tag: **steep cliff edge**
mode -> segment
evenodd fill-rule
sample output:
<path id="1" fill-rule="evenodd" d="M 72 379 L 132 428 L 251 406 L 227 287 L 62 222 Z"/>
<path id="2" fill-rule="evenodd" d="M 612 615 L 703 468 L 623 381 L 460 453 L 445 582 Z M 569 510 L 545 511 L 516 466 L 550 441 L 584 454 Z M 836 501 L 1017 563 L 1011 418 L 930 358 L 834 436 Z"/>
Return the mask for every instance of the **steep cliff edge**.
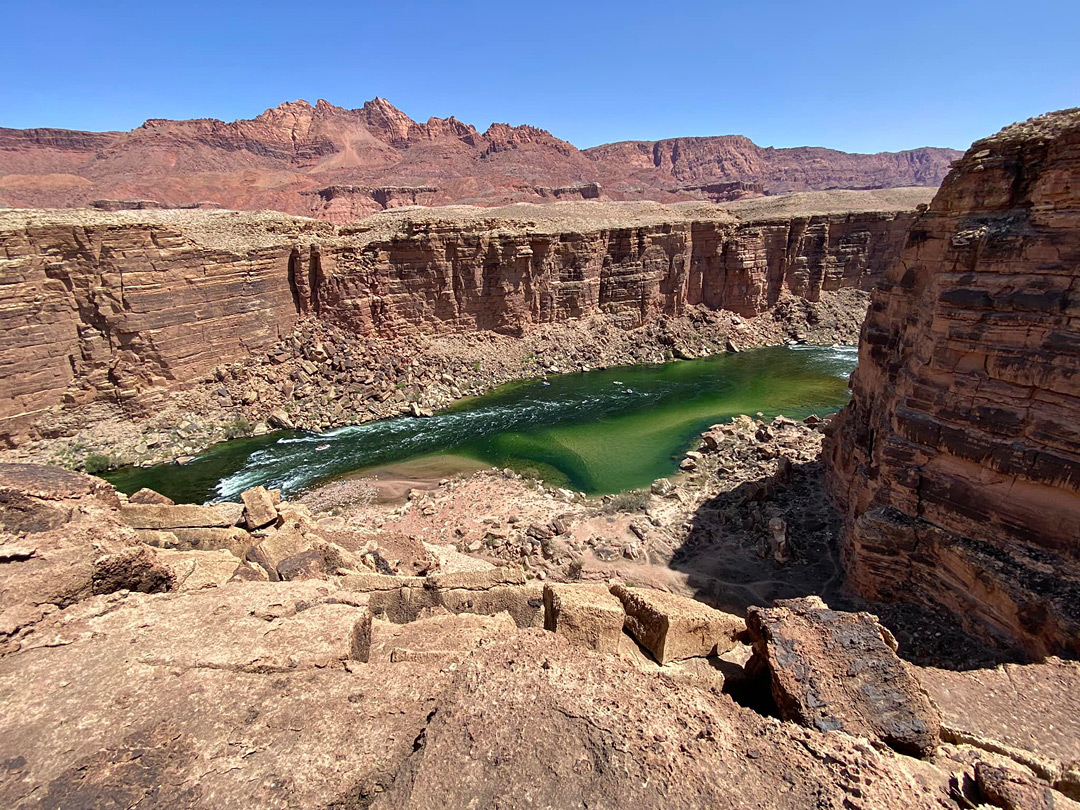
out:
<path id="1" fill-rule="evenodd" d="M 694 305 L 754 317 L 775 304 L 785 292 L 816 302 L 824 292 L 847 288 L 867 289 L 897 251 L 914 214 L 909 210 L 749 214 L 742 220 L 720 206 L 690 203 L 677 205 L 585 203 L 479 209 L 468 207 L 389 211 L 340 230 L 342 241 L 319 247 L 311 307 L 320 317 L 360 334 L 489 330 L 520 334 L 534 324 L 560 322 L 604 312 L 625 327 L 639 326 L 663 315 L 678 315 Z"/>
<path id="2" fill-rule="evenodd" d="M 863 192 L 783 203 L 745 211 L 698 203 L 670 206 L 648 203 L 561 203 L 488 209 L 466 207 L 392 210 L 347 227 L 275 214 L 216 211 L 13 211 L 0 213 L 0 372 L 7 386 L 0 396 L 0 441 L 19 445 L 32 425 L 39 437 L 69 433 L 58 417 L 92 403 L 109 402 L 135 416 L 161 404 L 145 397 L 209 378 L 218 366 L 270 354 L 302 318 L 333 327 L 359 341 L 362 349 L 404 337 L 492 332 L 519 336 L 538 326 L 602 316 L 618 327 L 633 328 L 698 309 L 753 317 L 788 299 L 812 302 L 841 289 L 866 289 L 898 250 L 921 190 L 885 200 Z M 381 368 L 315 355 L 306 357 L 298 389 L 332 368 L 366 391 Z M 268 415 L 254 407 L 244 416 L 256 421 Z M 419 358 L 441 375 L 437 359 Z"/>
<path id="3" fill-rule="evenodd" d="M 902 252 L 874 293 L 862 334 L 859 366 L 853 378 L 853 400 L 841 415 L 825 451 L 831 491 L 847 522 L 842 549 L 852 585 L 871 598 L 914 601 L 947 608 L 984 636 L 1019 645 L 1035 656 L 1057 651 L 1080 652 L 1080 252 L 1080 110 L 1073 109 L 1019 123 L 973 145 L 944 182 L 929 209 L 912 226 Z"/>
<path id="4" fill-rule="evenodd" d="M 301 234 L 328 228 L 309 221 L 254 214 L 183 215 L 178 212 L 56 212 L 10 212 L 0 215 L 0 367 L 5 389 L 0 399 L 0 438 L 59 404 L 78 406 L 101 396 L 119 401 L 133 398 L 148 389 L 166 387 L 194 379 L 221 363 L 239 359 L 266 348 L 292 330 L 298 314 L 287 271 L 290 255 Z"/>

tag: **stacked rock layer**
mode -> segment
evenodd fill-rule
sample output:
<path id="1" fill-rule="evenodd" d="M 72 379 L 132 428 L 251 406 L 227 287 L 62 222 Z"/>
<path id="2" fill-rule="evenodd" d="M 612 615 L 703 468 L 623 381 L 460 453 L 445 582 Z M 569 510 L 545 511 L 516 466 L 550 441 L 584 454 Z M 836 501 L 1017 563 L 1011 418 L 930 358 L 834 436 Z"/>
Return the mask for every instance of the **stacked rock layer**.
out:
<path id="1" fill-rule="evenodd" d="M 814 302 L 824 291 L 869 286 L 898 248 L 914 212 L 833 213 L 740 222 L 717 206 L 618 208 L 609 218 L 593 222 L 591 204 L 583 203 L 537 221 L 516 212 L 480 216 L 472 209 L 444 209 L 345 228 L 287 216 L 206 211 L 12 212 L 0 215 L 0 373 L 7 386 L 0 398 L 0 438 L 12 442 L 21 430 L 55 405 L 77 405 L 99 398 L 122 402 L 206 376 L 218 365 L 261 353 L 291 330 L 301 315 L 313 315 L 360 335 L 376 337 L 490 330 L 518 335 L 533 324 L 565 321 L 603 312 L 632 327 L 697 304 L 753 316 L 775 302 L 784 290 Z"/>
<path id="2" fill-rule="evenodd" d="M 863 593 L 876 598 L 913 600 L 945 607 L 982 635 L 1022 646 L 1034 654 L 1080 649 L 1080 387 L 1080 110 L 1070 110 L 1018 124 L 973 145 L 945 181 L 930 207 L 911 227 L 902 254 L 875 291 L 863 331 L 852 397 L 826 450 L 831 492 L 846 517 L 845 557 L 851 580 Z"/>

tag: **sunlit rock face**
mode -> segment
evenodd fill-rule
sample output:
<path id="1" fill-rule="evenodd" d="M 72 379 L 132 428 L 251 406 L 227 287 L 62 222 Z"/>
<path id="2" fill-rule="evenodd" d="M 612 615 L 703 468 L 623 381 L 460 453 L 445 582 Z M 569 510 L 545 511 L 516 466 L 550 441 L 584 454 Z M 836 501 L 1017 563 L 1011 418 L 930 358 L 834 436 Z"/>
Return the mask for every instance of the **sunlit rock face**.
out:
<path id="1" fill-rule="evenodd" d="M 867 596 L 944 605 L 980 634 L 1022 646 L 1033 655 L 1080 649 L 1080 284 L 1080 111 L 1074 108 L 1017 124 L 973 145 L 944 182 L 929 209 L 912 226 L 902 253 L 876 290 L 862 331 L 859 366 L 853 380 L 853 398 L 825 449 L 832 495 L 846 516 L 844 554 L 852 584 Z"/>
<path id="2" fill-rule="evenodd" d="M 260 355 L 291 331 L 300 317 L 316 317 L 367 339 L 491 330 L 518 335 L 536 324 L 568 321 L 603 312 L 629 328 L 699 305 L 753 316 L 788 294 L 813 302 L 829 290 L 870 287 L 898 251 L 914 210 L 770 214 L 769 219 L 737 218 L 721 207 L 697 203 L 689 208 L 648 203 L 606 204 L 581 202 L 488 209 L 459 207 L 388 212 L 350 226 L 263 212 L 149 210 L 9 211 L 0 214 L 0 377 L 0 443 L 14 444 L 53 407 L 75 408 L 99 400 L 135 406 L 145 393 L 166 391 L 211 374 L 218 365 Z"/>

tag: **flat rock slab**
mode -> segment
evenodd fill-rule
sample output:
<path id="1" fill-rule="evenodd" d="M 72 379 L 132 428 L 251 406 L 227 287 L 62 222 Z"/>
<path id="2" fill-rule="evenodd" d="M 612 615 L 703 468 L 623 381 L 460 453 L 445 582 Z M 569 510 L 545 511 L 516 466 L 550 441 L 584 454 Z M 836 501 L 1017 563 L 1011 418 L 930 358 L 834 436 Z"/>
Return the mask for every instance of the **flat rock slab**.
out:
<path id="1" fill-rule="evenodd" d="M 662 664 L 694 657 L 704 657 L 725 652 L 735 646 L 737 635 L 745 630 L 745 622 L 739 617 L 716 610 L 693 599 L 651 589 L 629 588 L 619 583 L 611 587 L 611 593 L 621 601 L 625 612 L 625 629 Z"/>
<path id="2" fill-rule="evenodd" d="M 828 609 L 820 599 L 815 598 L 782 600 L 773 608 L 751 608 L 746 619 L 756 658 L 768 666 L 773 694 L 782 718 L 822 731 L 838 730 L 881 741 L 903 753 L 925 755 L 933 750 L 939 739 L 940 715 L 921 685 L 896 654 L 894 638 L 868 613 L 845 613 Z"/>
<path id="3" fill-rule="evenodd" d="M 102 489 L 111 489 L 110 485 L 92 476 L 48 465 L 13 463 L 0 463 L 0 489 L 12 489 L 40 499 L 55 500 L 78 498 Z"/>
<path id="4" fill-rule="evenodd" d="M 332 601 L 339 596 L 324 583 L 266 583 L 261 587 L 232 583 L 224 588 L 147 597 L 142 595 L 95 597 L 48 618 L 28 635 L 24 649 L 0 658 L 0 763 L 0 808 L 188 808 L 192 810 L 312 810 L 365 805 L 409 754 L 453 672 L 424 661 L 368 666 L 355 658 L 350 637 L 364 611 Z"/>
<path id="5" fill-rule="evenodd" d="M 164 549 L 155 551 L 158 561 L 170 570 L 175 578 L 177 590 L 195 590 L 207 587 L 224 585 L 234 576 L 242 563 L 241 559 L 226 550 L 208 551 L 181 551 Z"/>
<path id="6" fill-rule="evenodd" d="M 437 590 L 452 589 L 485 590 L 500 586 L 517 586 L 524 585 L 526 581 L 523 569 L 519 565 L 495 567 L 481 570 L 428 574 L 426 586 Z"/>
<path id="7" fill-rule="evenodd" d="M 863 810 L 942 810 L 952 805 L 941 786 L 921 776 L 932 768 L 889 752 L 877 752 L 860 740 L 837 734 L 823 734 L 765 718 L 720 696 L 639 671 L 615 657 L 584 650 L 549 632 L 521 629 L 502 642 L 483 644 L 463 661 L 414 751 L 386 790 L 372 805 L 373 810 L 442 810 L 465 807 L 480 808 L 525 807 L 660 810 L 703 808 L 761 809 L 856 808 Z"/>
<path id="8" fill-rule="evenodd" d="M 231 582 L 227 587 L 152 595 L 132 594 L 124 598 L 116 594 L 84 601 L 62 613 L 52 633 L 43 633 L 22 645 L 24 650 L 41 646 L 65 645 L 97 635 L 126 640 L 131 646 L 130 662 L 157 666 L 217 668 L 261 672 L 325 666 L 354 659 L 354 635 L 370 634 L 370 616 L 366 608 L 351 604 L 328 583 Z"/>
<path id="9" fill-rule="evenodd" d="M 1008 664 L 996 668 L 958 672 L 929 668 L 916 669 L 917 677 L 941 709 L 943 726 L 970 736 L 992 740 L 1067 764 L 1080 759 L 1080 662 L 1050 658 L 1041 663 L 1024 665 Z"/>
<path id="10" fill-rule="evenodd" d="M 239 521 L 243 507 L 238 504 L 224 503 L 207 506 L 181 505 L 130 504 L 121 507 L 120 516 L 131 528 L 142 529 L 170 530 L 174 528 L 231 527 Z"/>
<path id="11" fill-rule="evenodd" d="M 407 661 L 424 661 L 443 664 L 460 660 L 483 642 L 505 638 L 516 630 L 516 624 L 508 614 L 502 613 L 491 616 L 445 614 L 421 619 L 405 624 L 377 621 L 373 623 L 369 661 L 396 663 Z"/>
<path id="12" fill-rule="evenodd" d="M 595 650 L 614 654 L 618 652 L 625 616 L 621 602 L 602 586 L 546 584 L 543 591 L 545 628 L 582 646 Z"/>

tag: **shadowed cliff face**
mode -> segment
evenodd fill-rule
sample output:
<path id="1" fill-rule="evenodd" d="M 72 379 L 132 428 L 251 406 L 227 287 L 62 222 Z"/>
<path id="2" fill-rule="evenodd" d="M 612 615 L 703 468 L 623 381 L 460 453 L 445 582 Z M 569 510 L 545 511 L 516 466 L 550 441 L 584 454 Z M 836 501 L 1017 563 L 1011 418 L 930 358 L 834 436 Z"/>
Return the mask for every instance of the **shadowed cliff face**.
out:
<path id="1" fill-rule="evenodd" d="M 846 517 L 845 558 L 852 583 L 867 596 L 938 604 L 950 609 L 982 635 L 1017 642 L 1036 655 L 1065 650 L 1080 653 L 1080 273 L 1080 110 L 1070 110 L 1020 123 L 974 145 L 946 179 L 928 211 L 913 224 L 902 253 L 876 290 L 863 329 L 853 397 L 825 451 L 833 496 Z"/>
<path id="2" fill-rule="evenodd" d="M 149 390 L 164 390 L 207 375 L 220 365 L 260 354 L 291 331 L 299 315 L 312 316 L 370 338 L 493 330 L 517 335 L 537 324 L 564 322 L 603 312 L 629 328 L 699 305 L 754 316 L 776 303 L 782 292 L 816 302 L 823 291 L 869 287 L 899 246 L 913 213 L 897 211 L 794 216 L 742 222 L 714 206 L 697 211 L 655 206 L 644 209 L 603 208 L 615 218 L 594 222 L 592 203 L 542 209 L 562 212 L 542 222 L 473 215 L 477 209 L 434 209 L 348 229 L 279 215 L 220 212 L 11 212 L 0 216 L 0 279 L 6 294 L 0 310 L 0 370 L 7 386 L 0 398 L 0 436 L 11 437 L 54 405 L 80 405 L 99 398 L 128 403 Z"/>

